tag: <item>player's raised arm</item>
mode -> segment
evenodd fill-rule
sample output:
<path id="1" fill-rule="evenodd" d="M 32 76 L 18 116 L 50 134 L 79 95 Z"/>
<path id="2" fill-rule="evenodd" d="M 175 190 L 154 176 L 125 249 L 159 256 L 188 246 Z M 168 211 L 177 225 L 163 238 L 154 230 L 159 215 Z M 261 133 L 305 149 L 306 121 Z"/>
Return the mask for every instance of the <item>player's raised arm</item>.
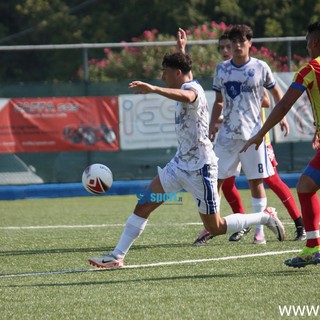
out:
<path id="1" fill-rule="evenodd" d="M 187 40 L 186 31 L 181 28 L 179 28 L 177 32 L 177 47 L 180 53 L 186 54 L 186 49 L 185 51 Z"/>
<path id="2" fill-rule="evenodd" d="M 129 84 L 129 89 L 139 88 L 138 89 L 140 90 L 136 93 L 146 94 L 151 93 L 155 93 L 176 101 L 190 103 L 196 100 L 197 96 L 197 93 L 193 90 L 179 89 L 171 88 L 167 88 L 156 86 L 140 81 L 134 81 L 130 83 Z"/>
<path id="3" fill-rule="evenodd" d="M 137 92 L 135 93 L 147 94 L 155 91 L 155 86 L 152 85 L 148 83 L 140 81 L 131 81 L 133 82 L 129 83 L 129 89 L 139 88 L 138 89 L 140 90 Z"/>

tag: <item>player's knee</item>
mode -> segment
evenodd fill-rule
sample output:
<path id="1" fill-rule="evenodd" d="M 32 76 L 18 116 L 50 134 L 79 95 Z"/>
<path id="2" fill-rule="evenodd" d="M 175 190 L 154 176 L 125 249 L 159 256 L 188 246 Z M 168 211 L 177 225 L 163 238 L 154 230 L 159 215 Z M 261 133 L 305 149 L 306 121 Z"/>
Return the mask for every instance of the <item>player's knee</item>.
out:
<path id="1" fill-rule="evenodd" d="M 319 185 L 310 177 L 302 174 L 297 184 L 296 189 L 298 193 L 310 193 L 317 192 L 319 189 Z"/>
<path id="2" fill-rule="evenodd" d="M 214 224 L 210 224 L 206 226 L 207 231 L 211 234 L 211 235 L 216 236 L 222 235 L 226 233 L 226 224 L 225 220 L 220 218 L 218 222 Z"/>
<path id="3" fill-rule="evenodd" d="M 147 219 L 152 212 L 159 206 L 162 204 L 160 203 L 155 203 L 145 202 L 147 203 L 140 204 L 138 203 L 135 208 L 134 211 L 135 214 L 143 218 L 145 218 Z"/>

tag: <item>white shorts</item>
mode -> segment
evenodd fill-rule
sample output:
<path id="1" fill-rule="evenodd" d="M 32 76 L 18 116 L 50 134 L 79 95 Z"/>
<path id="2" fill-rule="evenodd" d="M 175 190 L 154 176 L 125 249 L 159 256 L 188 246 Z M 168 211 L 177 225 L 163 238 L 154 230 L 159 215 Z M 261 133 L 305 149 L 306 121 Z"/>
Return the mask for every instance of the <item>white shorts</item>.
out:
<path id="1" fill-rule="evenodd" d="M 258 150 L 255 150 L 255 145 L 251 145 L 246 152 L 240 153 L 241 148 L 245 145 L 246 141 L 238 139 L 232 139 L 221 137 L 218 134 L 217 142 L 214 150 L 218 158 L 218 179 L 225 179 L 232 176 L 239 176 L 241 168 L 248 180 L 264 178 L 274 175 L 274 170 L 267 153 L 267 148 L 264 142 L 260 145 Z"/>
<path id="2" fill-rule="evenodd" d="M 158 166 L 158 174 L 165 193 L 179 192 L 183 189 L 191 193 L 201 214 L 214 214 L 220 211 L 220 198 L 217 189 L 217 165 L 216 163 L 204 165 L 201 169 L 193 171 L 186 171 L 178 168 L 175 162 L 172 160 L 162 169 Z"/>

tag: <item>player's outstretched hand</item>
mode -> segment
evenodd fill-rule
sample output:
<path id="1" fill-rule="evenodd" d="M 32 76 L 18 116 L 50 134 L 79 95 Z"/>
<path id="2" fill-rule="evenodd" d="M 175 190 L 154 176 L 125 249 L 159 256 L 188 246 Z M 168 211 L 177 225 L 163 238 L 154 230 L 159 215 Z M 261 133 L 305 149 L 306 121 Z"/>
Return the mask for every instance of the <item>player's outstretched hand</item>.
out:
<path id="1" fill-rule="evenodd" d="M 187 40 L 186 32 L 181 28 L 179 28 L 177 34 L 177 46 L 180 52 L 184 54 L 186 53 L 185 51 Z"/>
<path id="2" fill-rule="evenodd" d="M 282 131 L 284 132 L 284 136 L 287 137 L 290 131 L 290 128 L 288 123 L 286 119 L 286 117 L 285 117 L 280 121 L 280 125 L 281 131 Z"/>
<path id="3" fill-rule="evenodd" d="M 146 94 L 154 91 L 154 86 L 144 82 L 140 81 L 134 81 L 130 83 L 129 84 L 129 89 L 132 89 L 137 88 L 141 90 L 135 93 L 139 93 Z"/>
<path id="4" fill-rule="evenodd" d="M 257 134 L 258 135 L 256 135 L 249 139 L 242 149 L 241 148 L 240 153 L 245 152 L 246 152 L 249 147 L 254 144 L 256 145 L 255 148 L 257 150 L 262 142 L 263 138 L 263 135 L 261 138 L 261 136 Z"/>
<path id="5" fill-rule="evenodd" d="M 320 141 L 318 137 L 317 131 L 316 131 L 313 138 L 312 143 L 312 145 L 313 149 L 317 150 L 320 149 Z"/>
<path id="6" fill-rule="evenodd" d="M 209 130 L 209 139 L 213 142 L 215 139 L 216 134 L 217 130 L 216 126 L 215 125 L 210 123 Z"/>

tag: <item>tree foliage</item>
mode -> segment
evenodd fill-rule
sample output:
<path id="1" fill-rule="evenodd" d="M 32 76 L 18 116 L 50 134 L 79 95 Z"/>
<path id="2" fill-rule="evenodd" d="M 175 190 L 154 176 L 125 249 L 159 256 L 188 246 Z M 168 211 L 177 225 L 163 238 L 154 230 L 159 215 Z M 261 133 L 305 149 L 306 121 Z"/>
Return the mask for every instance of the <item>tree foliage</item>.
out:
<path id="1" fill-rule="evenodd" d="M 154 46 L 150 46 L 146 44 L 144 47 L 139 46 L 135 47 L 129 46 L 121 50 L 111 50 L 109 47 L 104 50 L 106 56 L 101 59 L 91 59 L 89 64 L 90 78 L 91 82 L 100 82 L 129 79 L 133 78 L 149 80 L 159 78 L 161 74 L 161 62 L 165 53 L 169 51 L 177 51 L 176 45 L 170 47 Z M 195 76 L 202 79 L 211 78 L 214 69 L 217 63 L 221 61 L 221 57 L 218 51 L 217 45 L 188 45 L 188 50 L 192 57 L 193 63 L 192 71 Z M 223 23 L 210 22 L 199 25 L 186 30 L 187 36 L 189 40 L 201 40 L 216 39 L 230 27 Z M 258 58 L 267 62 L 274 71 L 288 71 L 288 56 L 278 56 L 276 52 L 263 46 L 258 48 L 253 45 L 250 52 L 251 56 Z M 175 44 L 176 41 L 174 36 L 164 36 L 155 29 L 151 31 L 147 30 L 140 37 L 134 38 L 133 42 L 150 42 L 170 40 Z M 291 70 L 295 70 L 308 60 L 296 54 L 291 58 Z M 83 70 L 80 70 L 79 76 L 84 79 Z"/>
<path id="2" fill-rule="evenodd" d="M 242 23 L 248 24 L 253 28 L 255 37 L 285 36 L 300 36 L 305 34 L 305 29 L 308 24 L 317 20 L 320 15 L 320 0 L 253 0 L 249 1 L 233 0 L 173 0 L 169 1 L 155 0 L 44 0 L 13 0 L 0 3 L 0 45 L 54 44 L 63 43 L 83 43 L 132 41 L 133 38 L 140 37 L 147 30 L 158 30 L 158 35 L 167 38 L 174 38 L 178 26 L 186 29 L 215 21 L 219 24 L 223 21 L 226 25 Z M 0 67 L 0 81 L 59 81 L 74 80 L 78 78 L 77 71 L 82 62 L 82 54 L 73 50 L 57 50 L 53 52 L 46 51 L 0 52 L 2 59 L 2 63 Z M 103 51 L 90 51 L 90 59 L 103 59 Z"/>

